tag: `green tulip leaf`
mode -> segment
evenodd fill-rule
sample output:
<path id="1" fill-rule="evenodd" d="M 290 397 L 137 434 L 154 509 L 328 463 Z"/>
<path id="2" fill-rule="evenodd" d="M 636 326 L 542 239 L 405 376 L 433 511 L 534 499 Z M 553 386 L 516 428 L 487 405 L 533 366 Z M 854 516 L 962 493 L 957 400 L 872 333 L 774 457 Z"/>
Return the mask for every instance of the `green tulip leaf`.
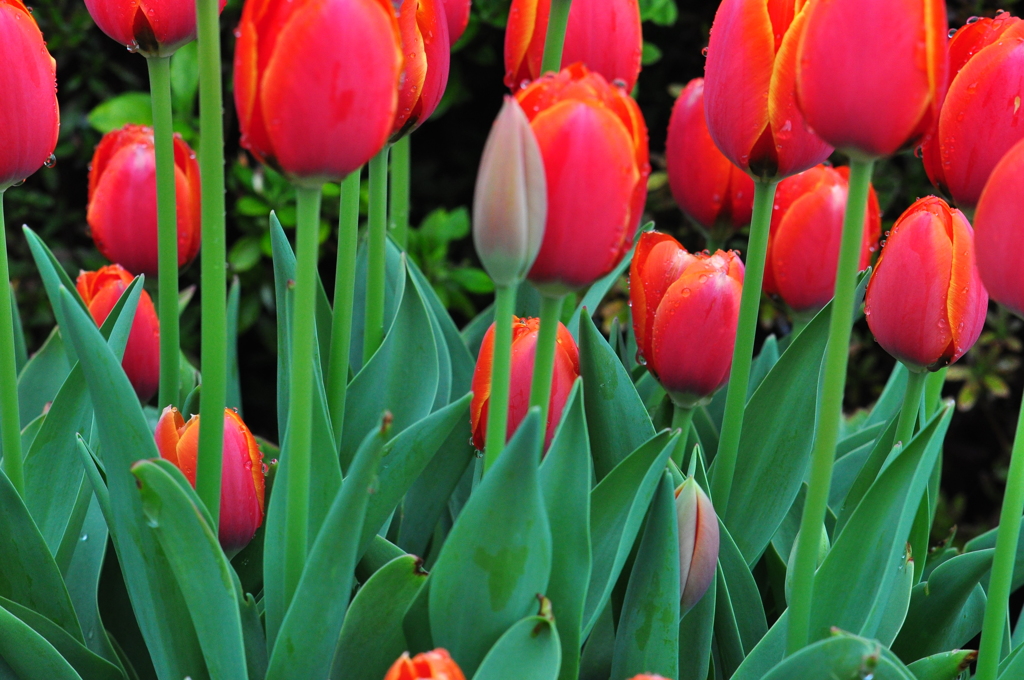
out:
<path id="1" fill-rule="evenodd" d="M 152 107 L 149 92 L 126 92 L 103 102 L 91 110 L 87 116 L 88 123 L 100 133 L 105 134 L 121 128 L 128 124 L 152 126 Z"/>
<path id="2" fill-rule="evenodd" d="M 844 502 L 850 490 L 862 471 L 876 445 L 876 441 L 870 441 L 849 452 L 841 458 L 835 460 L 829 492 L 828 506 L 837 515 L 842 511 Z"/>
<path id="3" fill-rule="evenodd" d="M 417 654 L 435 649 L 430 628 L 429 601 L 429 594 L 431 586 L 431 578 L 428 576 L 416 596 L 410 604 L 402 619 L 402 627 L 408 650 L 411 654 Z"/>
<path id="4" fill-rule="evenodd" d="M 25 236 L 35 263 L 39 272 L 59 329 L 67 328 L 67 323 L 60 299 L 59 289 L 63 286 L 82 309 L 87 311 L 87 307 L 79 294 L 75 285 L 57 258 L 38 235 L 27 226 L 23 226 L 23 232 Z M 67 367 L 65 371 L 65 375 L 77 358 L 73 345 L 69 343 L 64 343 L 62 348 L 67 359 Z"/>
<path id="5" fill-rule="evenodd" d="M 436 299 L 436 292 L 423 275 L 419 272 L 411 258 L 406 258 L 410 280 L 424 304 L 429 318 L 435 342 L 436 355 L 438 370 L 437 386 L 434 397 L 433 409 L 439 409 L 448 404 L 453 395 L 452 384 L 452 358 L 449 348 L 449 338 L 441 324 L 440 317 L 450 321 L 447 311 Z M 457 394 L 460 396 L 469 391 L 468 387 Z M 459 343 L 464 345 L 459 337 Z"/>
<path id="6" fill-rule="evenodd" d="M 1024 585 L 1024 539 L 1024 526 L 1022 526 L 1018 537 L 1018 545 L 1011 584 L 1011 593 Z M 965 551 L 970 552 L 984 550 L 995 547 L 998 526 L 968 541 L 965 546 Z M 987 592 L 989 575 L 987 574 L 980 580 Z"/>
<path id="7" fill-rule="evenodd" d="M 973 650 L 954 650 L 956 651 L 943 652 L 920 659 L 908 665 L 907 669 L 911 672 L 916 680 L 956 680 L 964 671 L 969 669 L 972 663 L 977 658 L 977 652 Z M 1024 672 L 1024 664 L 1018 669 Z M 1013 675 L 1006 678 L 1018 677 L 1020 675 Z"/>
<path id="8" fill-rule="evenodd" d="M 39 633 L 5 608 L 0 607 L 0 658 L 15 675 L 6 677 L 22 678 L 26 680 L 83 680 L 66 659 Z M 0 665 L 0 674 L 4 671 L 4 667 Z"/>
<path id="9" fill-rule="evenodd" d="M 908 370 L 900 361 L 896 363 L 887 381 L 882 393 L 872 408 L 871 412 L 864 424 L 865 427 L 889 422 L 897 417 L 901 408 L 908 380 Z"/>
<path id="10" fill-rule="evenodd" d="M 838 634 L 811 644 L 785 659 L 764 676 L 764 680 L 792 680 L 796 678 L 859 678 L 870 677 L 876 680 L 912 680 L 913 676 L 898 661 L 884 654 L 884 648 L 878 642 L 844 634 Z"/>
<path id="11" fill-rule="evenodd" d="M 631 263 L 636 247 L 635 241 L 632 247 L 611 271 L 593 283 L 577 305 L 572 316 L 567 324 L 567 328 L 574 337 L 579 338 L 580 330 L 580 321 L 583 315 L 588 310 L 596 310 L 607 294 L 627 271 Z M 650 222 L 641 227 L 641 231 L 646 231 L 652 229 L 654 224 Z"/>
<path id="12" fill-rule="evenodd" d="M 605 680 L 610 677 L 615 643 L 615 631 L 612 602 L 609 602 L 597 619 L 583 649 L 580 664 L 579 680 Z M 699 680 L 707 680 L 705 675 Z"/>
<path id="13" fill-rule="evenodd" d="M 719 550 L 719 562 L 728 587 L 728 592 L 744 651 L 744 657 L 767 632 L 768 628 L 759 589 L 744 558 L 724 524 L 719 520 L 720 545 Z"/>
<path id="14" fill-rule="evenodd" d="M 511 678 L 518 680 L 554 680 L 558 677 L 561 660 L 561 647 L 558 633 L 551 618 L 543 616 L 531 616 L 520 621 L 510 628 L 495 644 L 487 654 L 472 680 L 507 680 Z"/>
<path id="15" fill-rule="evenodd" d="M 365 324 L 366 287 L 368 278 L 368 250 L 365 243 L 361 243 L 357 253 L 350 349 L 350 368 L 353 373 L 358 373 L 363 367 L 363 347 Z M 394 323 L 408 287 L 406 255 L 388 238 L 385 256 L 385 282 L 384 329 L 390 328 Z"/>
<path id="16" fill-rule="evenodd" d="M 716 666 L 720 666 L 724 675 L 731 676 L 744 660 L 745 652 L 733 603 L 733 597 L 729 591 L 729 586 L 720 562 L 716 572 L 716 605 L 714 627 L 714 643 L 717 647 Z"/>
<path id="17" fill-rule="evenodd" d="M 838 510 L 835 534 L 840 533 L 874 482 L 893 448 L 898 421 L 898 414 L 889 421 L 885 430 L 876 440 L 839 507 L 831 506 Z"/>
<path id="18" fill-rule="evenodd" d="M 784 610 L 766 634 L 745 657 L 732 676 L 731 680 L 762 680 L 785 656 L 787 640 L 788 618 L 788 610 Z"/>
<path id="19" fill-rule="evenodd" d="M 902 561 L 891 591 L 888 601 L 884 603 L 884 611 L 874 637 L 887 647 L 891 646 L 904 624 L 907 616 L 912 594 L 912 589 L 915 583 L 915 562 L 911 553 L 907 553 L 906 558 Z"/>
<path id="20" fill-rule="evenodd" d="M 679 658 L 685 662 L 680 665 L 678 680 L 705 680 L 709 677 L 709 662 L 711 657 L 712 641 L 717 603 L 717 577 L 711 583 L 704 595 L 682 618 L 679 624 Z"/>
<path id="21" fill-rule="evenodd" d="M 19 414 L 20 421 L 24 427 L 42 414 L 48 404 L 52 402 L 68 376 L 71 368 L 68 357 L 69 350 L 63 341 L 59 328 L 55 327 L 42 346 L 28 361 L 20 373 L 18 380 Z"/>

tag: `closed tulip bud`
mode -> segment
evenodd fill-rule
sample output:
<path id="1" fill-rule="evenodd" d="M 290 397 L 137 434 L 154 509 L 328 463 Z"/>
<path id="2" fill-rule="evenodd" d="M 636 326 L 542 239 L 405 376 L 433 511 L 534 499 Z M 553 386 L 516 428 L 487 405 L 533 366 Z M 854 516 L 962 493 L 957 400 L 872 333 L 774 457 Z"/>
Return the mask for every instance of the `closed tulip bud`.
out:
<path id="1" fill-rule="evenodd" d="M 389 670 L 383 680 L 465 680 L 464 675 L 459 667 L 445 649 L 438 648 L 432 651 L 422 653 L 411 658 L 407 652 L 402 654 Z"/>
<path id="2" fill-rule="evenodd" d="M 915 371 L 936 370 L 953 363 L 971 348 L 980 335 L 985 320 L 988 298 L 975 262 L 974 233 L 965 216 L 936 197 L 930 196 L 918 200 L 897 220 L 890 232 L 867 288 L 865 306 L 868 324 L 878 343 L 889 353 Z"/>
<path id="3" fill-rule="evenodd" d="M 688 253 L 672 236 L 655 232 L 642 234 L 630 267 L 630 302 L 639 356 L 679 407 L 692 407 L 706 402 L 729 378 L 737 328 L 744 267 L 736 253 L 719 251 L 712 255 Z"/>
<path id="4" fill-rule="evenodd" d="M 558 295 L 587 286 L 613 269 L 629 249 L 643 212 L 650 170 L 647 129 L 637 103 L 620 87 L 612 86 L 600 75 L 577 63 L 550 77 L 544 77 L 516 93 L 516 99 L 531 122 L 545 166 L 548 211 L 542 246 L 527 278 L 545 293 Z"/>
<path id="5" fill-rule="evenodd" d="M 547 212 L 547 190 L 541 153 L 528 119 L 514 98 L 507 96 L 485 145 L 477 178 L 473 210 L 473 236 L 476 250 L 485 269 L 497 285 L 506 286 L 520 282 L 526 276 L 540 249 Z"/>
<path id="6" fill-rule="evenodd" d="M 718 231 L 738 229 L 751 221 L 754 187 L 752 179 L 724 156 L 715 144 L 708 131 L 704 110 L 704 79 L 697 78 L 690 81 L 675 102 L 668 127 L 666 146 L 666 157 L 669 182 L 675 200 L 684 213 L 705 229 Z"/>
<path id="7" fill-rule="evenodd" d="M 142 402 L 148 401 L 156 392 L 159 385 L 159 350 L 160 328 L 154 305 L 148 293 L 142 290 L 122 360 L 122 366 L 135 391 Z M 116 264 L 103 267 L 96 271 L 80 273 L 76 281 L 76 288 L 98 327 L 102 325 L 134 277 L 121 266 Z"/>
<path id="8" fill-rule="evenodd" d="M 147 127 L 128 125 L 104 136 L 94 153 L 89 176 L 89 201 L 87 217 L 92 237 L 99 251 L 108 259 L 132 271 L 156 277 L 158 267 L 157 242 L 156 167 L 153 130 Z M 178 266 L 183 266 L 195 259 L 200 245 L 200 212 L 201 204 L 199 169 L 193 151 L 179 135 L 174 135 L 175 180 L 177 204 Z"/>
<path id="9" fill-rule="evenodd" d="M 511 437 L 528 413 L 537 339 L 539 328 L 539 319 L 513 317 L 509 399 L 506 440 Z M 579 355 L 576 343 L 566 327 L 560 323 L 557 335 L 544 450 L 550 445 L 572 387 L 579 374 Z M 490 401 L 495 327 L 493 323 L 483 337 L 472 382 L 473 397 L 470 410 L 474 446 L 479 450 L 484 450 Z"/>
<path id="10" fill-rule="evenodd" d="M 0 0 L 0 64 L 5 65 L 0 71 L 0 171 L 0 194 L 14 184 L 21 182 L 49 161 L 57 143 L 59 124 L 59 113 L 56 94 L 56 64 L 48 52 L 42 35 L 35 20 L 21 0 Z"/>
<path id="11" fill-rule="evenodd" d="M 797 90 L 800 108 L 808 123 L 821 138 L 838 149 L 861 158 L 873 158 L 891 155 L 905 146 L 917 144 L 933 125 L 945 92 L 947 24 L 944 0 L 831 0 L 827 2 L 807 2 L 803 11 L 808 13 L 796 65 Z"/>
<path id="12" fill-rule="evenodd" d="M 727 158 L 754 178 L 777 179 L 798 173 L 823 162 L 833 150 L 809 129 L 796 103 L 794 76 L 801 28 L 806 19 L 808 5 L 796 10 L 793 2 L 782 3 L 765 0 L 724 0 L 716 13 L 707 53 L 704 94 L 707 125 L 712 138 Z"/>
<path id="13" fill-rule="evenodd" d="M 642 34 L 639 4 L 637 0 L 573 0 L 569 12 L 561 63 L 562 67 L 579 62 L 609 81 L 621 81 L 627 91 L 632 91 L 641 68 Z M 512 0 L 505 37 L 505 83 L 511 90 L 540 77 L 547 31 L 551 0 Z"/>
<path id="14" fill-rule="evenodd" d="M 1021 268 L 1024 261 L 1024 204 L 1021 199 L 1024 194 L 1024 140 L 1016 144 L 995 167 L 981 196 L 975 215 L 975 234 L 978 268 L 982 281 L 991 297 L 1019 315 L 1024 316 L 1024 273 Z"/>
<path id="15" fill-rule="evenodd" d="M 235 99 L 242 135 L 241 145 L 262 161 L 280 169 L 294 181 L 312 184 L 340 180 L 368 161 L 386 144 L 396 118 L 399 80 L 403 63 L 397 19 L 390 0 L 247 0 L 237 32 L 234 75 Z"/>
<path id="16" fill-rule="evenodd" d="M 718 558 L 720 534 L 717 515 L 709 498 L 692 477 L 688 477 L 675 491 L 675 501 L 679 535 L 681 603 L 680 612 L 682 616 L 700 601 L 715 577 Z"/>
<path id="17" fill-rule="evenodd" d="M 196 3 L 189 0 L 91 0 L 85 0 L 86 7 L 98 27 L 109 37 L 125 46 L 132 52 L 138 52 L 148 56 L 171 56 L 177 49 L 196 39 Z M 227 0 L 220 0 L 218 9 L 223 10 Z"/>
<path id="18" fill-rule="evenodd" d="M 922 158 L 929 177 L 935 185 L 950 196 L 959 207 L 976 207 L 989 175 L 1006 150 L 1024 137 L 1021 104 L 1024 93 L 1024 21 L 1001 11 L 995 18 L 983 18 L 959 29 L 949 43 L 949 68 L 951 82 L 931 137 L 922 147 Z"/>
<path id="19" fill-rule="evenodd" d="M 774 202 L 763 287 L 766 293 L 779 295 L 796 313 L 816 312 L 826 305 L 833 297 L 848 190 L 849 167 L 835 168 L 821 165 L 780 182 Z M 869 266 L 872 254 L 877 250 L 881 231 L 880 209 L 873 187 L 869 187 L 868 206 L 866 210 L 859 269 L 864 270 Z"/>
<path id="20" fill-rule="evenodd" d="M 219 540 L 224 551 L 239 551 L 247 545 L 263 522 L 265 484 L 262 452 L 252 434 L 238 414 L 229 408 L 224 411 L 223 455 L 219 520 Z M 160 456 L 179 468 L 194 488 L 196 482 L 200 419 L 196 414 L 186 422 L 176 408 L 169 406 L 164 409 L 155 429 L 155 439 Z"/>
<path id="21" fill-rule="evenodd" d="M 450 45 L 454 45 L 459 40 L 467 28 L 470 16 L 471 4 L 471 0 L 443 0 L 444 9 L 447 21 Z"/>
<path id="22" fill-rule="evenodd" d="M 392 138 L 396 139 L 413 130 L 429 118 L 440 102 L 447 84 L 450 64 L 450 46 L 448 23 L 442 0 L 402 0 L 398 16 L 402 51 L 405 56 L 397 103 L 397 111 L 392 130 Z"/>

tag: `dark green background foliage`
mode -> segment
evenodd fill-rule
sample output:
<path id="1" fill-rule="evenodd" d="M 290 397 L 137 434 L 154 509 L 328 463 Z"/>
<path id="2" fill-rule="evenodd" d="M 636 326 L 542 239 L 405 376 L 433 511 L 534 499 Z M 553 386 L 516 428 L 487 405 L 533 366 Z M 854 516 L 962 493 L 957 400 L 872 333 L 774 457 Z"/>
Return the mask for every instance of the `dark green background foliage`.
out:
<path id="1" fill-rule="evenodd" d="M 82 0 L 41 0 L 33 9 L 58 65 L 61 128 L 56 167 L 40 171 L 19 188 L 8 192 L 6 200 L 12 271 L 31 351 L 39 346 L 54 322 L 19 228 L 24 222 L 40 233 L 72 274 L 106 264 L 88 238 L 85 214 L 89 162 L 101 132 L 128 122 L 148 122 L 147 81 L 145 62 L 102 34 L 94 25 Z M 473 185 L 483 143 L 503 96 L 503 27 L 510 0 L 475 0 L 470 26 L 453 55 L 448 89 L 438 113 L 413 136 L 412 223 L 409 251 L 462 324 L 489 303 L 490 282 L 477 266 L 469 233 Z M 959 522 L 959 542 L 994 523 L 1003 484 L 1015 410 L 1022 387 L 1020 321 L 995 310 L 977 348 L 951 370 L 946 392 L 958 398 L 962 412 L 954 418 L 945 447 L 944 499 L 935 531 L 942 532 Z M 229 270 L 242 284 L 240 352 L 242 387 L 247 419 L 258 433 L 274 440 L 275 320 L 267 215 L 274 209 L 287 229 L 295 224 L 294 193 L 279 175 L 256 164 L 239 146 L 230 81 L 226 85 Z M 664 138 L 674 96 L 687 81 L 702 74 L 705 47 L 717 0 L 640 0 L 644 24 L 644 67 L 636 93 L 650 130 L 653 172 L 647 210 L 659 229 L 676 234 L 690 248 L 703 248 L 702 238 L 675 207 L 664 176 Z M 909 152 L 880 164 L 874 176 L 886 229 L 914 199 L 933 191 L 919 162 Z M 862 321 L 856 328 L 847 394 L 848 404 L 865 407 L 876 398 L 894 361 L 875 344 Z M 190 143 L 196 145 L 194 52 L 186 49 L 174 58 L 176 127 Z M 338 188 L 326 187 L 322 227 L 321 272 L 326 282 L 333 280 Z M 1014 12 L 1019 0 L 951 0 L 950 26 L 961 26 L 971 14 L 992 14 L 998 6 Z M 232 0 L 223 13 L 224 70 L 229 75 L 241 1 Z M 198 304 L 194 304 L 183 315 L 182 340 L 186 353 L 195 361 L 199 346 Z M 762 309 L 763 334 L 789 330 L 783 307 L 773 301 Z M 620 284 L 599 311 L 607 326 L 613 316 L 625 316 L 626 287 Z M 198 267 L 195 263 L 182 272 L 182 288 L 198 283 Z M 741 234 L 730 246 L 744 248 Z"/>

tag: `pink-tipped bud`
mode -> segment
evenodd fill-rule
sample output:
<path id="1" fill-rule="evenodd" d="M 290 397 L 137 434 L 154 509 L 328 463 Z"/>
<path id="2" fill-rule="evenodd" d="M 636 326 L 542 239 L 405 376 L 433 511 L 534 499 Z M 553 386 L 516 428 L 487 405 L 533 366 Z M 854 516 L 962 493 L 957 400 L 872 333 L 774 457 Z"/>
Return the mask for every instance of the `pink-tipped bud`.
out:
<path id="1" fill-rule="evenodd" d="M 547 212 L 547 189 L 544 165 L 539 146 L 529 120 L 515 99 L 508 96 L 492 127 L 483 152 L 475 189 L 473 213 L 473 234 L 475 247 L 485 269 L 498 286 L 513 285 L 523 280 L 536 258 L 542 243 Z"/>
<path id="2" fill-rule="evenodd" d="M 680 562 L 681 614 L 685 614 L 701 599 L 715 577 L 719 550 L 719 528 L 717 515 L 709 498 L 692 477 L 684 481 L 675 491 L 679 538 Z"/>

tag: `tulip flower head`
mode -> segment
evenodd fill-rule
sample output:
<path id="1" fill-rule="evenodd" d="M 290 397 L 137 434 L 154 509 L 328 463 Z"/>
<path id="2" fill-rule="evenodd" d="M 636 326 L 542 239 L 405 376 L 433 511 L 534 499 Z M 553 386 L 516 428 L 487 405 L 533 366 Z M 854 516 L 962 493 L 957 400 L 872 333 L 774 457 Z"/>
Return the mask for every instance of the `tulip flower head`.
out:
<path id="1" fill-rule="evenodd" d="M 572 0 L 566 28 L 561 67 L 580 62 L 609 81 L 620 81 L 627 92 L 633 89 L 641 68 L 642 34 L 639 4 L 637 0 Z M 551 0 L 512 0 L 505 37 L 505 84 L 512 90 L 540 77 L 547 31 Z"/>
<path id="2" fill-rule="evenodd" d="M 719 550 L 720 535 L 717 515 L 709 498 L 692 477 L 688 477 L 675 491 L 675 501 L 678 523 L 680 560 L 681 614 L 685 614 L 702 598 L 715 576 Z"/>
<path id="3" fill-rule="evenodd" d="M 544 166 L 539 147 L 528 119 L 514 98 L 507 96 L 485 145 L 477 178 L 473 210 L 473 234 L 476 250 L 485 269 L 497 285 L 507 286 L 521 282 L 533 264 L 541 245 L 547 213 L 547 192 Z"/>
<path id="4" fill-rule="evenodd" d="M 151 128 L 133 125 L 128 125 L 104 136 L 94 153 L 89 174 L 89 202 L 87 216 L 91 234 L 98 250 L 110 260 L 132 271 L 156 277 L 158 267 L 157 241 L 156 166 L 153 132 Z M 193 260 L 198 253 L 200 244 L 200 188 L 199 167 L 192 150 L 179 134 L 174 136 L 175 179 L 177 203 L 178 265 L 184 266 Z"/>
<path id="5" fill-rule="evenodd" d="M 670 680 L 658 675 L 644 674 L 640 674 L 633 677 L 631 680 Z"/>
<path id="6" fill-rule="evenodd" d="M 800 33 L 807 16 L 808 4 L 797 9 L 797 3 L 762 0 L 723 0 L 716 14 L 709 43 L 705 70 L 704 103 L 708 130 L 717 145 L 727 158 L 748 174 L 763 180 L 779 179 L 803 171 L 825 160 L 833 149 L 810 130 L 796 102 L 794 77 Z"/>
<path id="7" fill-rule="evenodd" d="M 407 652 L 402 654 L 389 670 L 383 680 L 465 680 L 464 674 L 445 649 L 439 649 L 419 654 L 411 658 Z"/>
<path id="8" fill-rule="evenodd" d="M 682 211 L 706 230 L 719 232 L 736 230 L 750 222 L 752 212 L 754 187 L 752 179 L 724 156 L 715 144 L 708 131 L 704 110 L 704 79 L 697 78 L 690 81 L 676 100 L 668 127 L 666 146 L 666 157 L 669 182 L 674 197 Z"/>
<path id="9" fill-rule="evenodd" d="M 469 22 L 471 6 L 471 0 L 443 0 L 444 9 L 447 21 L 450 45 L 453 45 L 461 38 L 467 27 Z"/>
<path id="10" fill-rule="evenodd" d="M 889 353 L 915 371 L 936 370 L 953 363 L 971 348 L 981 333 L 986 315 L 988 296 L 975 263 L 974 232 L 964 215 L 936 197 L 930 195 L 915 202 L 893 225 L 867 287 L 865 308 L 868 324 L 878 343 Z"/>
<path id="11" fill-rule="evenodd" d="M 1021 268 L 1024 261 L 1024 204 L 1021 199 L 1024 194 L 1024 139 L 1015 145 L 996 166 L 990 176 L 977 207 L 975 215 L 975 234 L 978 268 L 982 281 L 991 297 L 1017 314 L 1024 317 L 1024 273 Z"/>
<path id="12" fill-rule="evenodd" d="M 255 439 L 239 415 L 231 409 L 225 409 L 219 529 L 219 540 L 225 551 L 237 551 L 246 546 L 262 523 L 264 515 L 265 472 L 262 453 Z M 195 414 L 186 422 L 176 408 L 169 406 L 164 409 L 155 429 L 155 439 L 161 457 L 171 462 L 180 469 L 193 487 L 196 483 L 200 418 Z"/>
<path id="13" fill-rule="evenodd" d="M 443 0 L 401 0 L 398 21 L 400 31 L 402 52 L 405 56 L 403 72 L 400 81 L 396 115 L 392 129 L 392 140 L 396 139 L 412 131 L 429 118 L 440 102 L 447 84 L 450 64 L 450 50 L 449 29 Z"/>
<path id="14" fill-rule="evenodd" d="M 548 211 L 542 247 L 527 278 L 544 293 L 554 296 L 587 286 L 613 269 L 628 251 L 642 215 L 650 170 L 647 129 L 637 103 L 620 87 L 611 85 L 600 75 L 577 63 L 556 74 L 542 78 L 514 95 L 531 122 L 545 166 Z"/>
<path id="15" fill-rule="evenodd" d="M 59 112 L 56 94 L 56 65 L 49 53 L 35 19 L 21 0 L 0 0 L 0 64 L 5 65 L 0 71 L 0 172 L 0 193 L 25 179 L 45 164 L 49 163 L 57 142 L 59 126 Z"/>
<path id="16" fill-rule="evenodd" d="M 196 38 L 196 3 L 189 0 L 85 0 L 86 7 L 95 22 L 106 35 L 125 46 L 132 52 L 138 52 L 148 57 L 168 57 L 178 49 Z M 223 10 L 227 0 L 220 0 L 218 9 Z"/>
<path id="17" fill-rule="evenodd" d="M 949 43 L 949 68 L 951 82 L 931 137 L 922 147 L 922 156 L 928 176 L 937 187 L 952 198 L 959 207 L 976 207 L 988 177 L 1007 149 L 1024 137 L 1024 114 L 1021 103 L 1024 96 L 1024 22 L 1002 11 L 994 18 L 982 18 L 959 29 Z"/>
<path id="18" fill-rule="evenodd" d="M 150 295 L 143 289 L 139 299 L 122 360 L 122 367 L 141 401 L 146 403 L 156 392 L 159 385 L 159 344 L 160 334 L 159 321 Z M 101 326 L 134 277 L 120 265 L 115 264 L 103 267 L 96 271 L 80 273 L 76 281 L 76 288 L 97 325 Z"/>
<path id="19" fill-rule="evenodd" d="M 700 254 L 690 254 L 672 236 L 655 232 L 642 234 L 630 267 L 630 301 L 639 357 L 666 390 L 678 406 L 687 408 L 706 403 L 717 390 L 728 381 L 738 322 L 744 267 L 735 251 Z"/>
<path id="20" fill-rule="evenodd" d="M 934 123 L 945 92 L 947 23 L 944 0 L 830 0 L 826 2 L 807 2 L 803 11 L 808 14 L 796 64 L 796 81 L 799 106 L 809 125 L 821 138 L 838 149 L 861 159 L 889 156 L 904 147 L 919 144 Z"/>
<path id="21" fill-rule="evenodd" d="M 236 104 L 242 135 L 241 145 L 262 161 L 280 169 L 293 181 L 311 185 L 340 180 L 368 161 L 386 144 L 396 119 L 399 80 L 403 63 L 398 23 L 390 0 L 247 0 L 237 32 L 234 75 Z"/>
<path id="22" fill-rule="evenodd" d="M 512 332 L 510 385 L 506 440 L 510 439 L 528 413 L 539 324 L 539 318 L 513 318 Z M 550 445 L 573 384 L 579 376 L 579 353 L 574 339 L 565 326 L 560 323 L 557 334 L 544 451 Z M 482 452 L 485 443 L 490 400 L 494 347 L 495 324 L 492 324 L 483 338 L 472 382 L 473 397 L 470 410 L 474 446 Z"/>
<path id="23" fill-rule="evenodd" d="M 821 165 L 779 182 L 773 209 L 764 281 L 764 292 L 778 295 L 798 314 L 815 313 L 831 300 L 834 290 L 848 190 L 849 167 L 834 168 Z M 859 269 L 864 270 L 869 266 L 872 254 L 877 251 L 881 230 L 880 210 L 874 188 L 870 187 L 863 235 Z"/>

